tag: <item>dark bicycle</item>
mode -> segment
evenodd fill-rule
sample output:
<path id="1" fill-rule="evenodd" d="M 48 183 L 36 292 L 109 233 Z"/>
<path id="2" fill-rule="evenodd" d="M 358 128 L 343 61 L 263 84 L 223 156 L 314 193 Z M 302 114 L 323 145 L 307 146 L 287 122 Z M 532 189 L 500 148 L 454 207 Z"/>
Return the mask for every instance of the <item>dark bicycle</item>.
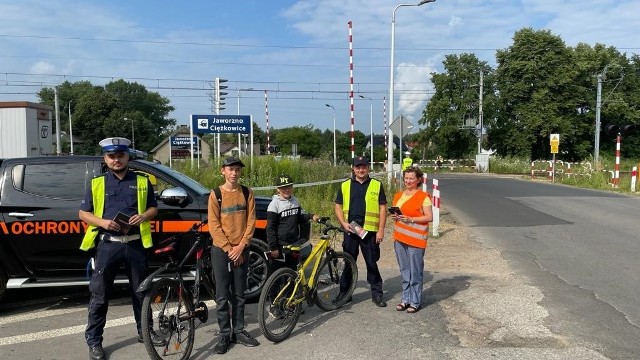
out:
<path id="1" fill-rule="evenodd" d="M 208 308 L 205 302 L 201 300 L 200 291 L 203 285 L 211 297 L 215 298 L 215 284 L 212 277 L 210 251 L 211 241 L 210 236 L 203 236 L 200 230 L 207 222 L 206 220 L 192 226 L 187 232 L 176 235 L 160 243 L 165 246 L 155 250 L 155 254 L 167 255 L 170 261 L 147 277 L 139 287 L 137 291 L 145 292 L 141 317 L 142 329 L 148 329 L 142 332 L 145 347 L 150 357 L 155 360 L 166 359 L 188 359 L 193 349 L 196 327 L 208 320 Z M 183 259 L 178 262 L 172 256 L 176 251 L 182 238 L 194 239 L 193 244 Z M 188 270 L 186 264 L 195 254 L 196 260 L 195 267 L 191 272 L 194 277 L 194 282 L 187 283 Z"/>

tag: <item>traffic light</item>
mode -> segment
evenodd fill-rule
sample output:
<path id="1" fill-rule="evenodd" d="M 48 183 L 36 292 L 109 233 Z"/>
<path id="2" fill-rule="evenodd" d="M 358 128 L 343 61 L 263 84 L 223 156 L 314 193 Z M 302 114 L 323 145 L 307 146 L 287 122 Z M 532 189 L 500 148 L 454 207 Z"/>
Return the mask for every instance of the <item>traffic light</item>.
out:
<path id="1" fill-rule="evenodd" d="M 223 91 L 223 90 L 228 88 L 228 86 L 222 84 L 227 82 L 229 80 L 219 78 L 215 78 L 215 101 L 216 113 L 219 114 L 220 110 L 224 110 L 225 109 L 224 104 L 225 106 L 225 98 L 228 93 L 228 92 Z"/>
<path id="2" fill-rule="evenodd" d="M 630 124 L 632 125 L 627 125 L 623 126 L 623 131 L 622 131 L 624 135 L 629 135 L 635 131 L 636 127 L 637 126 Z"/>
<path id="3" fill-rule="evenodd" d="M 620 131 L 620 129 L 618 125 L 610 124 L 605 127 L 605 133 L 610 136 L 617 136 Z"/>

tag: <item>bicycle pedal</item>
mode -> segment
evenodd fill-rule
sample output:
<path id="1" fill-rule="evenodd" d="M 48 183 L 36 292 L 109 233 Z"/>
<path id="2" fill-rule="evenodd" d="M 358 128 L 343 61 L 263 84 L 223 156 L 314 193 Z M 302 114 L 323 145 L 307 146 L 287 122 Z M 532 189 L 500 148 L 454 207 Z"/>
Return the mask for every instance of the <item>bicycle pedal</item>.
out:
<path id="1" fill-rule="evenodd" d="M 194 311 L 195 314 L 201 323 L 206 323 L 208 319 L 208 315 L 209 313 L 207 305 L 202 301 L 200 302 L 199 302 L 197 307 Z"/>

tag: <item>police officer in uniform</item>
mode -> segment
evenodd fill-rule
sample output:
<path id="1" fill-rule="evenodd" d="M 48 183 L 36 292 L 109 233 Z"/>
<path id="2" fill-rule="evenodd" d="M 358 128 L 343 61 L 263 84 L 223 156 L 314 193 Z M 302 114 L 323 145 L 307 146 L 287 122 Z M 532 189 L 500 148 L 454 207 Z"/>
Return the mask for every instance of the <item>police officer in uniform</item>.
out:
<path id="1" fill-rule="evenodd" d="M 88 322 L 85 332 L 85 337 L 89 350 L 89 357 L 93 360 L 106 359 L 102 345 L 103 335 L 108 307 L 108 301 L 118 269 L 124 264 L 131 289 L 132 305 L 138 333 L 138 341 L 142 343 L 141 322 L 141 311 L 144 294 L 135 291 L 145 278 L 146 258 L 146 249 L 152 246 L 150 221 L 157 215 L 157 203 L 151 182 L 145 176 L 137 174 L 128 168 L 130 142 L 127 138 L 114 137 L 99 141 L 108 170 L 105 174 L 93 178 L 80 207 L 79 218 L 89 225 L 80 248 L 85 251 L 95 248 L 94 268 L 89 287 L 91 294 L 88 312 Z"/>

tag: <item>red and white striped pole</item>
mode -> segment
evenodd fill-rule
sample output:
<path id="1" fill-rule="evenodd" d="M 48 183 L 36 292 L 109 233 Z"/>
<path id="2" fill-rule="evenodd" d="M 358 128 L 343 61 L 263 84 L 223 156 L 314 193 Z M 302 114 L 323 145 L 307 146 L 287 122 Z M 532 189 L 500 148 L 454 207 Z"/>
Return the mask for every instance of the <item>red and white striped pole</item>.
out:
<path id="1" fill-rule="evenodd" d="M 637 166 L 635 166 L 632 168 L 631 181 L 631 191 L 634 192 L 636 191 L 637 171 Z"/>
<path id="2" fill-rule="evenodd" d="M 440 204 L 440 194 L 438 180 L 433 178 L 432 197 L 432 210 L 433 218 L 431 226 L 432 230 L 432 236 L 436 237 L 439 236 L 439 226 Z"/>
<path id="3" fill-rule="evenodd" d="M 619 133 L 616 138 L 616 156 L 615 161 L 614 176 L 612 180 L 612 182 L 613 186 L 618 187 L 619 183 L 619 177 L 620 159 L 621 137 Z"/>
<path id="4" fill-rule="evenodd" d="M 425 173 L 423 174 L 422 185 L 422 189 L 424 192 L 428 192 L 428 177 L 427 173 Z"/>
<path id="5" fill-rule="evenodd" d="M 266 153 L 270 155 L 270 144 L 269 129 L 269 125 L 268 104 L 268 99 L 267 92 L 268 91 L 264 90 L 265 108 L 266 129 Z"/>
<path id="6" fill-rule="evenodd" d="M 349 37 L 349 57 L 350 89 L 349 93 L 350 103 L 351 127 L 351 146 L 350 146 L 352 161 L 355 157 L 355 147 L 354 138 L 355 134 L 354 129 L 354 94 L 353 87 L 354 89 L 353 66 L 353 52 L 352 21 L 348 21 Z"/>

